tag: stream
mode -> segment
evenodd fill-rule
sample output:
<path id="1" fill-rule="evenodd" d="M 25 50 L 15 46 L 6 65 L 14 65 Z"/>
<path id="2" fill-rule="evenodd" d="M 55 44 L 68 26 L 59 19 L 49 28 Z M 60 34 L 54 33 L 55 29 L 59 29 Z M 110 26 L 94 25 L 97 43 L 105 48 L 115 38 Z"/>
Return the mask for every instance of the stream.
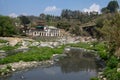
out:
<path id="1" fill-rule="evenodd" d="M 17 72 L 12 73 L 10 76 L 3 78 L 0 79 L 1 80 L 90 80 L 90 78 L 98 76 L 97 75 L 98 71 L 98 67 L 96 63 L 95 56 L 94 56 L 90 54 L 90 56 L 88 56 L 80 55 L 82 54 L 78 51 L 74 53 L 72 50 L 72 53 L 69 53 L 73 55 L 68 55 L 64 57 L 62 57 L 57 61 L 53 65 L 45 67 L 39 67 L 26 70 L 22 70 Z"/>

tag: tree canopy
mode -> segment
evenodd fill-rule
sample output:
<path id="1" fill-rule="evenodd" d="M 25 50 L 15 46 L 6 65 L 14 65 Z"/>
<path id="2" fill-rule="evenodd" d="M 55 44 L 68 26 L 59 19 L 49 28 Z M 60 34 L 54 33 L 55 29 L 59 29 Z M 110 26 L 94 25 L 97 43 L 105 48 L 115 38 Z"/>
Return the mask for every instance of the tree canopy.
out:
<path id="1" fill-rule="evenodd" d="M 101 11 L 103 13 L 110 13 L 108 12 L 113 13 L 114 13 L 118 11 L 119 7 L 119 5 L 117 1 L 115 0 L 111 1 L 110 1 L 107 6 L 107 7 L 102 8 Z"/>
<path id="2" fill-rule="evenodd" d="M 21 22 L 24 26 L 30 23 L 30 21 L 27 17 L 22 15 L 23 16 L 19 16 L 19 17 L 21 21 Z"/>
<path id="3" fill-rule="evenodd" d="M 102 32 L 104 39 L 108 42 L 109 48 L 111 50 L 108 50 L 112 52 L 110 53 L 113 53 L 120 49 L 120 13 L 116 13 L 115 15 L 111 15 L 111 18 L 110 19 L 106 19 L 103 23 L 103 26 L 100 31 Z"/>
<path id="4" fill-rule="evenodd" d="M 108 3 L 107 9 L 110 10 L 111 13 L 116 12 L 118 10 L 119 6 L 118 2 L 115 0 L 111 1 Z"/>
<path id="5" fill-rule="evenodd" d="M 16 31 L 11 18 L 10 18 L 6 16 L 0 16 L 0 36 L 12 36 L 12 35 L 17 33 L 14 31 Z"/>

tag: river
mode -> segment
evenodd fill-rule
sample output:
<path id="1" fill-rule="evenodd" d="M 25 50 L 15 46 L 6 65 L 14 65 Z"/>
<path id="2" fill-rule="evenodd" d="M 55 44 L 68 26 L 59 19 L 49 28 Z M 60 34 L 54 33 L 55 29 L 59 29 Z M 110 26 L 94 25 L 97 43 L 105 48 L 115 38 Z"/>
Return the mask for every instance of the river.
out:
<path id="1" fill-rule="evenodd" d="M 91 56 L 84 56 L 80 54 L 80 51 L 79 53 L 75 53 L 75 55 L 71 55 L 64 57 L 60 58 L 57 62 L 54 62 L 56 63 L 50 66 L 45 67 L 41 67 L 33 68 L 32 69 L 20 71 L 14 73 L 7 77 L 3 78 L 0 79 L 1 80 L 90 80 L 90 78 L 98 76 L 97 75 L 97 66 L 96 62 L 95 57 Z"/>

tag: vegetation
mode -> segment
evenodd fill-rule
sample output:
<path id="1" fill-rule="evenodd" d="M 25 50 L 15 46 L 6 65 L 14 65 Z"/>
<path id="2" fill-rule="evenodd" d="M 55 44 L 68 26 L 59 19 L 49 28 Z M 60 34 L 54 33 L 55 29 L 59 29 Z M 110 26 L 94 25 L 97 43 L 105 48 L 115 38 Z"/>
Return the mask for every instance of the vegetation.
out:
<path id="1" fill-rule="evenodd" d="M 113 13 L 114 13 L 118 11 L 119 7 L 119 5 L 117 1 L 115 0 L 111 1 L 110 1 L 107 6 L 107 7 L 102 8 L 101 11 L 103 13 L 110 13 L 108 12 Z"/>
<path id="2" fill-rule="evenodd" d="M 112 68 L 106 67 L 105 71 L 104 69 L 104 74 L 107 79 L 110 80 L 119 80 L 120 78 L 120 72 L 117 72 L 116 68 L 110 69 Z"/>
<path id="3" fill-rule="evenodd" d="M 61 54 L 63 51 L 65 46 L 78 47 L 87 49 L 91 50 L 95 50 L 98 51 L 99 54 L 105 55 L 105 50 L 104 45 L 105 47 L 104 43 L 96 43 L 97 44 L 94 46 L 90 46 L 95 44 L 95 43 L 77 43 L 79 44 L 71 44 L 63 45 L 59 48 L 54 48 L 54 49 L 47 47 L 39 47 L 41 48 L 35 47 L 30 47 L 30 50 L 28 52 L 20 53 L 13 55 L 11 55 L 5 58 L 1 59 L 0 60 L 0 64 L 12 63 L 13 62 L 18 62 L 22 60 L 23 61 L 40 61 L 50 59 L 53 54 Z M 105 58 L 104 56 L 103 58 Z"/>
<path id="4" fill-rule="evenodd" d="M 52 25 L 57 27 L 58 28 L 63 29 L 70 32 L 70 33 L 75 34 L 81 36 L 83 32 L 82 33 L 81 28 L 80 26 L 86 23 L 88 23 L 92 24 L 92 22 L 96 22 L 95 28 L 97 31 L 97 33 L 92 33 L 96 35 L 95 38 L 98 38 L 98 41 L 103 41 L 101 42 L 83 43 L 73 44 L 69 44 L 65 45 L 60 48 L 50 49 L 52 48 L 44 47 L 39 47 L 41 48 L 35 47 L 30 47 L 30 49 L 28 52 L 20 53 L 13 55 L 7 56 L 6 58 L 0 59 L 0 64 L 5 64 L 14 62 L 25 61 L 40 61 L 50 59 L 53 54 L 59 54 L 63 52 L 63 48 L 66 46 L 78 47 L 97 51 L 101 58 L 105 60 L 106 64 L 106 67 L 104 71 L 104 77 L 108 78 L 106 79 L 109 80 L 119 80 L 120 78 L 120 72 L 117 72 L 117 66 L 120 61 L 118 58 L 120 58 L 120 12 L 118 11 L 119 7 L 119 5 L 117 1 L 115 0 L 113 0 L 109 2 L 107 6 L 101 9 L 102 14 L 98 14 L 97 12 L 93 12 L 87 13 L 76 10 L 75 11 L 67 9 L 62 10 L 61 16 L 57 16 L 41 14 L 40 15 L 39 17 L 33 16 L 19 16 L 21 23 L 24 27 L 25 32 L 28 27 L 28 23 L 29 25 L 32 21 L 33 28 L 34 26 L 34 22 L 38 21 L 42 21 L 41 20 L 46 22 L 46 25 Z M 0 16 L 0 36 L 12 36 L 17 33 L 16 27 L 15 24 L 17 21 L 5 16 Z M 0 50 L 4 50 L 7 51 L 15 49 L 17 47 L 7 46 L 2 46 L 4 47 L 0 47 Z M 6 43 L 6 41 L 2 40 L 0 40 L 0 43 Z M 98 80 L 97 78 L 93 78 L 90 80 Z M 3 69 L 3 71 L 6 71 L 6 69 Z M 14 20 L 15 22 L 13 22 Z M 18 22 L 19 24 L 19 21 Z"/>
<path id="5" fill-rule="evenodd" d="M 5 58 L 1 59 L 0 60 L 0 64 L 5 64 L 9 63 L 18 62 L 22 60 L 23 61 L 38 61 L 47 60 L 51 58 L 53 54 L 61 54 L 63 52 L 63 48 L 56 48 L 54 49 L 46 47 L 40 47 L 42 48 L 34 47 L 30 47 L 30 50 L 28 52 L 20 53 L 13 55 L 11 55 Z"/>
<path id="6" fill-rule="evenodd" d="M 17 33 L 15 31 L 16 29 L 12 22 L 12 19 L 8 17 L 4 16 L 0 16 L 0 36 L 4 36 L 2 37 L 7 36 L 12 36 Z"/>
<path id="7" fill-rule="evenodd" d="M 66 46 L 77 47 L 84 48 L 89 50 L 93 50 L 97 52 L 98 54 L 98 56 L 99 54 L 101 58 L 105 60 L 108 59 L 108 54 L 106 44 L 103 42 L 92 42 L 90 43 L 81 43 L 73 44 L 69 44 Z"/>
<path id="8" fill-rule="evenodd" d="M 21 24 L 25 27 L 23 29 L 26 33 L 27 28 L 28 30 L 28 25 L 30 22 L 30 20 L 25 16 L 19 16 L 19 20 L 20 18 Z"/>
<path id="9" fill-rule="evenodd" d="M 119 28 L 120 22 L 120 13 L 116 13 L 115 15 L 110 15 L 110 18 L 103 21 L 103 26 L 100 27 L 102 28 L 99 28 L 100 31 L 104 40 L 106 41 L 108 46 L 108 50 L 111 55 L 116 53 L 118 53 L 117 54 L 119 57 L 119 53 L 116 52 L 120 52 L 118 51 L 120 47 L 120 26 Z"/>
<path id="10" fill-rule="evenodd" d="M 18 48 L 18 46 L 8 46 L 4 45 L 6 46 L 0 46 L 0 50 L 8 51 L 13 50 Z"/>
<path id="11" fill-rule="evenodd" d="M 8 65 L 4 68 L 0 69 L 0 76 L 6 75 L 12 71 L 12 67 L 9 65 Z"/>
<path id="12" fill-rule="evenodd" d="M 120 78 L 120 72 L 117 72 L 117 68 L 118 64 L 120 61 L 117 57 L 120 57 L 120 26 L 119 28 L 120 22 L 120 14 L 118 11 L 117 13 L 119 6 L 117 2 L 118 1 L 113 0 L 115 1 L 111 1 L 106 8 L 103 8 L 102 11 L 103 13 L 100 19 L 98 19 L 97 24 L 98 29 L 100 34 L 99 37 L 106 42 L 106 48 L 107 54 L 107 58 L 105 59 L 106 63 L 106 67 L 103 74 L 105 75 L 103 76 L 107 78 L 107 80 L 119 80 Z M 104 14 L 104 13 L 108 13 L 109 14 Z"/>
<path id="13" fill-rule="evenodd" d="M 107 44 L 104 42 L 99 42 L 101 43 L 97 42 L 93 42 L 91 43 L 84 43 L 72 44 L 68 44 L 68 46 L 77 47 L 86 48 L 87 49 L 94 50 L 98 52 L 98 56 L 99 54 L 101 58 L 105 61 L 106 65 L 105 69 L 103 73 L 103 77 L 106 77 L 107 79 L 108 80 L 119 80 L 120 78 L 120 72 L 117 72 L 117 68 L 119 61 L 120 63 L 119 59 L 116 59 L 118 58 L 113 55 L 111 56 L 109 53 L 109 49 L 108 51 Z M 91 78 L 91 80 L 100 80 L 97 78 Z"/>
<path id="14" fill-rule="evenodd" d="M 89 80 L 100 80 L 97 78 L 92 78 Z"/>
<path id="15" fill-rule="evenodd" d="M 8 41 L 1 39 L 0 38 L 0 43 L 7 43 Z"/>

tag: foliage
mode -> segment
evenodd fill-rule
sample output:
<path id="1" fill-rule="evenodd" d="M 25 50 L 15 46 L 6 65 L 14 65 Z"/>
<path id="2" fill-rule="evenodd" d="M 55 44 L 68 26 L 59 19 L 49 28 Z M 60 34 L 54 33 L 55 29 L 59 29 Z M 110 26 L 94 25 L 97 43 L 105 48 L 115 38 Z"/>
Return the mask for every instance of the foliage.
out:
<path id="1" fill-rule="evenodd" d="M 0 43 L 7 43 L 9 41 L 1 39 L 0 38 Z"/>
<path id="2" fill-rule="evenodd" d="M 78 20 L 83 23 L 89 22 L 91 20 L 98 16 L 98 15 L 97 11 L 95 15 L 95 12 L 87 13 L 88 12 L 84 13 L 86 12 L 82 12 L 78 10 L 73 11 L 68 9 L 63 9 L 61 14 L 62 20 L 63 18 L 69 20 L 76 19 L 76 22 Z"/>
<path id="3" fill-rule="evenodd" d="M 75 44 L 67 44 L 67 46 L 76 47 L 85 48 L 86 49 L 90 49 L 90 45 L 92 44 L 86 43 L 80 43 L 82 42 Z"/>
<path id="4" fill-rule="evenodd" d="M 117 67 L 120 68 L 120 64 L 119 62 Z"/>
<path id="5" fill-rule="evenodd" d="M 28 25 L 30 22 L 29 18 L 26 16 L 22 16 L 24 15 L 20 16 L 19 17 L 20 21 L 21 19 L 21 24 L 25 27 L 23 28 L 26 33 L 27 28 L 28 30 Z M 24 35 L 24 34 L 23 33 L 23 35 Z"/>
<path id="6" fill-rule="evenodd" d="M 11 18 L 10 18 L 6 16 L 0 16 L 0 36 L 11 36 L 15 34 L 17 33 L 14 31 L 16 31 Z"/>
<path id="7" fill-rule="evenodd" d="M 57 26 L 57 28 L 63 29 L 67 31 L 68 31 L 70 27 L 70 23 L 66 22 L 58 22 L 56 26 Z"/>
<path id="8" fill-rule="evenodd" d="M 0 50 L 3 50 L 8 51 L 13 50 L 17 48 L 16 46 L 2 46 L 1 45 Z"/>
<path id="9" fill-rule="evenodd" d="M 78 25 L 77 25 L 75 26 L 73 27 L 75 28 L 71 28 L 70 33 L 78 35 L 82 35 L 82 31 Z"/>
<path id="10" fill-rule="evenodd" d="M 104 14 L 111 12 L 106 8 L 108 7 L 105 7 L 101 9 L 101 12 Z"/>
<path id="11" fill-rule="evenodd" d="M 97 51 L 98 55 L 100 55 L 101 58 L 105 60 L 107 60 L 109 56 L 109 53 L 108 55 L 106 44 L 103 42 L 93 42 L 91 43 L 83 43 L 71 44 L 67 44 L 67 46 L 76 47 L 85 48 L 85 49 Z"/>
<path id="12" fill-rule="evenodd" d="M 118 11 L 119 7 L 119 5 L 117 1 L 115 0 L 111 1 L 110 1 L 107 6 L 107 7 L 102 8 L 101 11 L 103 14 L 106 13 L 114 13 Z"/>
<path id="13" fill-rule="evenodd" d="M 25 25 L 30 23 L 30 20 L 25 16 L 19 16 L 20 19 L 22 24 Z"/>
<path id="14" fill-rule="evenodd" d="M 7 58 L 0 59 L 0 64 L 12 63 L 13 62 L 18 62 L 22 60 L 23 61 L 38 61 L 47 60 L 51 58 L 53 54 L 57 54 L 55 53 L 60 54 L 63 52 L 63 48 L 58 48 L 54 49 L 46 47 L 39 47 L 41 48 L 35 47 L 30 47 L 30 50 L 28 52 L 20 53 L 13 55 L 5 57 Z"/>
<path id="15" fill-rule="evenodd" d="M 108 67 L 104 70 L 104 74 L 107 79 L 108 80 L 119 80 L 120 78 L 120 72 L 117 72 L 116 68 L 112 69 Z"/>
<path id="16" fill-rule="evenodd" d="M 107 62 L 107 66 L 111 68 L 116 68 L 118 64 L 118 59 L 116 57 L 112 56 Z"/>
<path id="17" fill-rule="evenodd" d="M 102 59 L 107 60 L 109 55 L 107 51 L 107 48 L 105 43 L 104 42 L 100 42 L 99 44 L 99 42 L 97 43 L 95 42 L 96 43 L 94 47 L 93 46 L 93 50 L 97 51 L 99 55 Z M 92 43 L 94 46 L 94 42 Z"/>
<path id="18" fill-rule="evenodd" d="M 108 3 L 107 9 L 110 10 L 111 13 L 115 12 L 119 9 L 119 5 L 117 1 L 115 0 L 111 1 Z"/>
<path id="19" fill-rule="evenodd" d="M 117 50 L 119 49 L 120 45 L 120 26 L 119 28 L 120 22 L 120 13 L 116 13 L 115 15 L 112 15 L 111 19 L 108 20 L 108 19 L 104 21 L 104 25 L 100 30 L 103 35 L 104 38 L 107 42 L 108 40 L 108 48 L 111 54 L 112 54 Z"/>
<path id="20" fill-rule="evenodd" d="M 89 80 L 100 80 L 97 78 L 92 78 Z"/>

